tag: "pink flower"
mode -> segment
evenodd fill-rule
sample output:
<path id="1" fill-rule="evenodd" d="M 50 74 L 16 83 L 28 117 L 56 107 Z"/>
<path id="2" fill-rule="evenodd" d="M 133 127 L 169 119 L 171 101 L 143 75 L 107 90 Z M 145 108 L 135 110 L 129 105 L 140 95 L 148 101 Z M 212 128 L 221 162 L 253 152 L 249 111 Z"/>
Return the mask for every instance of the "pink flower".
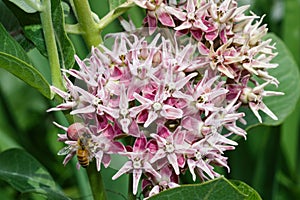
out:
<path id="1" fill-rule="evenodd" d="M 175 24 L 172 17 L 171 18 L 171 14 L 175 12 L 179 12 L 177 10 L 163 3 L 163 0 L 157 0 L 153 1 L 149 0 L 134 0 L 135 3 L 139 6 L 143 8 L 147 9 L 147 15 L 145 19 L 144 20 L 148 25 L 150 34 L 154 33 L 157 27 L 157 19 L 165 26 L 169 27 L 173 27 L 176 25 Z"/>
<path id="2" fill-rule="evenodd" d="M 96 144 L 94 147 L 95 148 L 89 151 L 93 151 L 94 153 L 93 157 L 95 157 L 96 161 L 96 166 L 98 171 L 102 170 L 101 169 L 101 163 L 103 164 L 106 169 L 109 166 L 111 159 L 110 155 L 113 154 L 123 152 L 125 151 L 125 149 L 122 143 L 114 141 L 110 139 L 104 134 L 100 134 L 99 136 L 94 137 L 92 142 Z"/>
<path id="3" fill-rule="evenodd" d="M 144 97 L 136 93 L 135 92 L 133 96 L 142 104 L 139 106 L 137 106 L 130 109 L 130 113 L 131 117 L 135 117 L 138 114 L 143 114 L 142 111 L 146 109 L 147 109 L 148 113 L 148 116 L 146 122 L 144 123 L 144 127 L 148 127 L 151 123 L 159 117 L 163 117 L 167 119 L 174 119 L 181 118 L 183 114 L 182 110 L 169 105 L 164 103 L 165 97 L 163 93 L 163 88 L 161 85 L 156 92 L 156 94 L 153 100 Z"/>
<path id="4" fill-rule="evenodd" d="M 137 189 L 139 181 L 143 172 L 147 172 L 151 174 L 155 177 L 156 177 L 160 178 L 161 176 L 159 173 L 154 170 L 152 166 L 149 162 L 149 154 L 147 150 L 147 141 L 144 135 L 140 138 L 137 138 L 134 144 L 132 149 L 128 147 L 128 151 L 123 153 L 124 152 L 119 152 L 120 156 L 121 155 L 127 156 L 130 160 L 125 163 L 121 169 L 111 178 L 114 180 L 121 176 L 123 174 L 128 172 L 133 173 L 133 192 L 134 196 L 137 192 Z"/>
<path id="5" fill-rule="evenodd" d="M 227 168 L 229 170 L 226 160 L 228 159 L 221 155 L 224 151 L 229 150 L 234 150 L 234 146 L 231 145 L 237 145 L 237 143 L 217 133 L 213 133 L 193 144 L 190 148 L 194 150 L 195 153 L 189 154 L 187 161 L 188 166 L 191 173 L 194 181 L 196 180 L 195 169 L 202 179 L 212 179 L 219 176 L 219 174 L 213 170 L 213 166 L 210 164 L 211 162 L 216 163 L 222 166 Z"/>
<path id="6" fill-rule="evenodd" d="M 172 188 L 178 187 L 181 186 L 177 183 L 179 182 L 178 177 L 174 172 L 171 167 L 167 166 L 165 166 L 159 170 L 159 172 L 161 175 L 161 177 L 159 178 L 151 176 L 151 174 L 149 174 L 149 178 L 143 180 L 142 185 L 144 196 L 148 197 L 146 198 L 144 199 L 147 199 L 156 194 L 157 194 L 162 191 Z M 153 188 L 149 191 L 149 187 Z"/>
<path id="7" fill-rule="evenodd" d="M 116 108 L 112 105 L 105 106 L 101 105 L 98 105 L 102 111 L 108 114 L 114 118 L 115 119 L 117 119 L 117 122 L 121 125 L 122 131 L 129 134 L 133 134 L 133 136 L 139 136 L 129 131 L 129 127 L 132 121 L 132 119 L 129 114 L 129 109 L 127 93 L 124 85 L 123 83 L 120 87 L 119 91 L 116 93 L 120 93 L 118 101 L 116 101 L 118 105 L 117 104 L 118 107 Z M 97 113 L 100 114 L 101 116 L 101 113 Z"/>
<path id="8" fill-rule="evenodd" d="M 242 6 L 238 8 L 237 6 L 237 2 L 233 0 L 225 0 L 220 3 L 216 1 L 211 1 L 211 5 L 208 9 L 209 15 L 206 17 L 208 18 L 204 23 L 209 27 L 205 32 L 205 38 L 209 41 L 213 41 L 219 36 L 221 40 L 221 43 L 226 43 L 228 39 L 235 35 L 234 31 L 235 25 L 236 24 L 243 24 L 243 21 L 247 20 L 254 17 L 244 16 L 243 12 L 247 10 L 249 7 L 249 5 Z"/>
<path id="9" fill-rule="evenodd" d="M 140 49 L 134 50 L 131 53 L 131 61 L 128 65 L 128 67 L 132 76 L 131 81 L 129 87 L 129 94 L 130 94 L 134 93 L 132 91 L 138 90 L 139 88 L 139 91 L 141 87 L 145 86 L 151 82 L 151 78 L 161 69 L 158 67 L 153 67 L 153 61 L 158 50 L 157 48 L 151 48 L 151 45 L 155 45 L 155 40 L 148 46 L 147 53 L 143 52 L 144 54 L 142 55 Z M 145 59 L 141 59 L 142 56 L 146 57 Z M 155 37 L 157 38 L 156 40 L 160 37 Z"/>
<path id="10" fill-rule="evenodd" d="M 188 114 L 193 114 L 199 111 L 204 111 L 205 115 L 207 116 L 210 112 L 218 110 L 221 103 L 224 100 L 225 94 L 229 91 L 222 87 L 223 82 L 219 82 L 218 85 L 215 85 L 216 81 L 220 78 L 219 76 L 211 77 L 208 76 L 208 70 L 206 70 L 203 77 L 201 81 L 196 84 L 197 85 L 192 84 L 187 86 L 190 96 L 189 103 L 189 107 L 184 111 Z"/>
<path id="11" fill-rule="evenodd" d="M 245 116 L 245 114 L 243 113 L 238 113 L 237 110 L 240 107 L 241 103 L 240 101 L 237 105 L 236 103 L 240 96 L 240 92 L 225 108 L 221 108 L 217 111 L 213 112 L 206 118 L 205 123 L 206 126 L 215 127 L 213 128 L 217 131 L 221 131 L 223 126 L 224 127 L 231 132 L 235 133 L 237 135 L 243 136 L 246 140 L 246 131 L 241 128 L 237 127 L 236 122 L 236 121 L 240 120 L 241 122 L 245 124 L 244 120 L 241 118 Z"/>
<path id="12" fill-rule="evenodd" d="M 78 92 L 74 87 L 73 83 L 69 80 L 65 74 L 63 76 L 65 81 L 65 85 L 68 91 L 68 92 L 63 91 L 53 86 L 50 86 L 50 89 L 61 97 L 65 101 L 54 108 L 48 109 L 47 112 L 63 110 L 68 110 L 73 108 L 77 106 L 78 103 L 76 102 L 79 100 L 79 96 Z"/>
<path id="13" fill-rule="evenodd" d="M 158 129 L 157 134 L 151 134 L 151 137 L 154 138 L 157 144 L 158 148 L 157 152 L 155 154 L 149 162 L 153 163 L 159 160 L 164 159 L 162 160 L 171 164 L 176 174 L 178 175 L 180 174 L 179 167 L 183 167 L 185 163 L 183 158 L 185 154 L 189 153 L 193 153 L 193 150 L 190 149 L 190 145 L 189 144 L 185 142 L 185 137 L 186 131 L 180 129 L 182 128 L 178 126 L 174 133 L 169 132 L 169 131 L 166 127 L 162 126 L 161 125 Z"/>
<path id="14" fill-rule="evenodd" d="M 260 110 L 267 114 L 269 116 L 273 119 L 276 120 L 278 119 L 274 113 L 266 106 L 262 100 L 264 96 L 275 96 L 284 95 L 284 93 L 282 92 L 269 91 L 265 91 L 264 88 L 266 86 L 271 82 L 269 81 L 270 82 L 266 82 L 253 88 L 247 87 L 244 88 L 240 97 L 241 101 L 244 103 L 249 104 L 249 106 L 252 111 L 255 115 L 261 124 L 262 122 L 262 121 L 261 117 L 258 112 Z"/>
<path id="15" fill-rule="evenodd" d="M 205 1 L 202 1 L 198 3 L 196 0 L 187 0 L 186 6 L 185 8 L 186 12 L 176 13 L 173 14 L 183 23 L 173 29 L 178 31 L 188 29 L 191 33 L 197 40 L 201 40 L 198 36 L 200 31 L 205 31 L 209 28 L 204 24 L 203 20 L 207 14 L 207 9 L 208 9 L 210 5 L 209 3 L 205 3 Z"/>
<path id="16" fill-rule="evenodd" d="M 190 96 L 184 93 L 182 90 L 190 80 L 191 79 L 196 76 L 197 76 L 197 73 L 192 73 L 186 76 L 185 75 L 185 74 L 181 72 L 175 71 L 175 66 L 172 66 L 172 64 L 168 63 L 169 65 L 165 64 L 167 65 L 167 69 L 166 73 L 165 73 L 162 81 L 158 78 L 153 76 L 152 78 L 156 83 L 164 85 L 163 86 L 165 91 L 164 95 L 166 95 L 165 99 L 166 98 L 170 97 L 179 98 L 184 98 L 182 99 L 190 98 Z"/>
<path id="17" fill-rule="evenodd" d="M 237 53 L 235 49 L 233 48 L 229 48 L 232 42 L 232 40 L 228 40 L 227 42 L 222 45 L 222 46 L 218 47 L 216 51 L 213 43 L 210 44 L 210 48 L 207 48 L 203 43 L 199 42 L 198 48 L 200 53 L 205 56 L 206 56 L 207 61 L 206 62 L 208 63 L 212 70 L 217 70 L 229 78 L 234 79 L 235 75 L 236 77 L 236 73 L 234 70 L 231 65 L 232 63 L 242 61 L 243 56 L 242 58 L 241 56 L 234 60 L 232 60 L 232 55 L 236 55 Z"/>

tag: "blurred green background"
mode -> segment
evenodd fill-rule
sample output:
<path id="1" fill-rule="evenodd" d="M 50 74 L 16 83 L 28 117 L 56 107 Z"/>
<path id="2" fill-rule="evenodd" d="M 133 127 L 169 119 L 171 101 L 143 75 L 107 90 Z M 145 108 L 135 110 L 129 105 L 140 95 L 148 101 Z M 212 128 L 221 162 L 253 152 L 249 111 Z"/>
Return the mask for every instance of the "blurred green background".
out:
<path id="1" fill-rule="evenodd" d="M 37 159 L 50 173 L 65 193 L 73 199 L 90 199 L 89 192 L 81 191 L 79 185 L 85 183 L 86 177 L 78 173 L 74 163 L 70 163 L 65 166 L 61 165 L 64 157 L 56 155 L 62 144 L 57 142 L 57 133 L 63 133 L 51 123 L 60 115 L 44 112 L 54 105 L 36 91 L 2 69 L 0 71 L 0 151 L 15 147 L 23 148 Z M 264 200 L 281 200 L 300 199 L 300 157 L 299 150 L 300 146 L 299 129 L 299 102 L 297 107 L 282 125 L 274 127 L 259 126 L 249 130 L 247 140 L 239 139 L 239 145 L 236 150 L 228 153 L 231 172 L 225 176 L 231 179 L 242 180 L 257 190 Z M 300 64 L 300 0 L 254 0 L 252 1 L 237 1 L 241 4 L 251 4 L 250 10 L 260 16 L 267 14 L 263 22 L 268 24 L 269 31 L 277 34 L 286 44 L 299 66 Z M 113 182 L 110 177 L 116 172 L 112 169 L 102 170 L 108 191 L 109 199 L 125 199 L 127 190 L 124 186 L 127 182 L 127 177 L 123 177 Z M 20 26 L 11 12 L 1 0 L 0 3 L 0 21 L 12 34 L 19 31 Z M 6 182 L 0 181 L 0 199 L 44 199 L 37 195 L 19 193 L 10 187 Z M 35 49 L 31 49 L 28 54 L 38 68 L 46 78 L 50 79 L 47 60 Z M 101 17 L 108 13 L 109 7 L 106 0 L 90 0 L 91 9 Z M 70 35 L 79 56 L 83 58 L 89 53 L 80 36 Z M 144 11 L 133 7 L 124 17 L 129 14 L 137 26 L 141 23 Z M 116 32 L 122 30 L 119 23 L 115 21 L 103 31 L 103 35 L 110 32 Z M 75 19 L 71 16 L 66 19 L 70 23 Z M 18 42 L 24 42 L 24 38 L 20 37 Z"/>

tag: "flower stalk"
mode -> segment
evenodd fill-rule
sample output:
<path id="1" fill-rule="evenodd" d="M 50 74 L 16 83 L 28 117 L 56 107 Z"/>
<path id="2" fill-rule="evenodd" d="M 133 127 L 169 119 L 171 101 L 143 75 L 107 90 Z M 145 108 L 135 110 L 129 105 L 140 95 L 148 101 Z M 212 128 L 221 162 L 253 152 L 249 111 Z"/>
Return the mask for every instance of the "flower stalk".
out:
<path id="1" fill-rule="evenodd" d="M 74 24 L 67 24 L 66 23 L 65 28 L 68 33 L 75 34 L 79 34 L 83 35 L 83 37 L 88 47 L 95 46 L 102 43 L 102 38 L 97 36 L 101 35 L 101 31 L 113 21 L 116 19 L 128 10 L 135 5 L 132 1 L 129 1 L 125 2 L 117 7 L 113 9 L 108 13 L 101 19 L 98 20 L 100 21 L 95 21 L 95 17 L 93 17 L 93 14 L 90 9 L 87 1 L 78 1 L 75 0 L 71 2 L 72 6 L 79 23 L 79 24 L 72 25 Z M 89 15 L 85 13 L 90 13 L 90 15 Z"/>
<path id="2" fill-rule="evenodd" d="M 103 182 L 101 173 L 98 172 L 94 166 L 88 166 L 87 169 L 87 173 L 89 180 L 92 191 L 92 192 L 94 199 L 95 200 L 106 200 L 107 198 L 104 185 Z"/>
<path id="3" fill-rule="evenodd" d="M 92 15 L 92 12 L 90 8 L 89 3 L 87 0 L 75 0 L 73 1 L 77 18 L 78 22 L 80 26 L 80 30 L 82 31 L 82 35 L 88 48 L 91 49 L 92 46 L 97 46 L 103 42 L 100 34 L 101 30 L 97 27 L 97 24 L 94 19 Z"/>
<path id="4" fill-rule="evenodd" d="M 52 85 L 58 88 L 62 89 L 64 88 L 63 83 L 61 77 L 60 65 L 56 42 L 54 32 L 54 28 L 52 23 L 51 8 L 51 1 L 49 0 L 44 0 L 42 6 L 43 8 L 40 15 L 41 20 L 43 28 L 45 41 L 48 55 L 49 59 L 49 62 L 51 71 Z"/>
<path id="5" fill-rule="evenodd" d="M 128 183 L 128 194 L 127 199 L 130 200 L 136 200 L 136 194 L 135 196 L 132 192 L 133 188 L 133 174 L 129 174 Z"/>

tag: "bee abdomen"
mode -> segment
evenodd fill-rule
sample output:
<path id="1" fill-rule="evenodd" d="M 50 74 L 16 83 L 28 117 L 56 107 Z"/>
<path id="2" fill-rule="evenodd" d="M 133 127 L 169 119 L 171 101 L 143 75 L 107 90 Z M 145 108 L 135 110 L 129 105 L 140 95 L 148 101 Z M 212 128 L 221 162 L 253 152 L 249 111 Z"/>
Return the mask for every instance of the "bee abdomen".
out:
<path id="1" fill-rule="evenodd" d="M 86 150 L 79 149 L 77 152 L 77 158 L 80 165 L 85 168 L 89 165 L 89 158 L 88 151 Z"/>

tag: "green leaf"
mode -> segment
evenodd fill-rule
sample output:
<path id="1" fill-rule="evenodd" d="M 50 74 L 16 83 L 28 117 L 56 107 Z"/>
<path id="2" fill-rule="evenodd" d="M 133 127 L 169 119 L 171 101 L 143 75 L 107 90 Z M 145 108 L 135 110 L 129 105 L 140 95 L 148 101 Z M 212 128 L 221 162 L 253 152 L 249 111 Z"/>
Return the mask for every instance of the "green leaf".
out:
<path id="1" fill-rule="evenodd" d="M 201 184 L 185 185 L 175 188 L 164 191 L 150 198 L 149 200 L 169 200 L 167 199 L 178 200 L 186 199 L 193 200 L 244 200 L 242 199 L 249 200 L 262 200 L 257 194 L 254 189 L 245 184 L 241 182 L 234 181 L 234 185 L 228 180 L 223 177 L 219 178 L 205 182 Z"/>
<path id="2" fill-rule="evenodd" d="M 0 25 L 0 52 L 4 52 L 16 57 L 25 62 L 31 64 L 31 62 L 26 53 L 20 45 L 8 34 L 2 25 Z"/>
<path id="3" fill-rule="evenodd" d="M 44 39 L 42 26 L 39 24 L 37 25 L 33 25 L 25 26 L 24 28 L 25 36 L 33 42 L 35 46 L 40 52 L 42 55 L 47 56 L 47 52 L 45 43 Z"/>
<path id="4" fill-rule="evenodd" d="M 299 140 L 299 130 L 300 112 L 299 114 L 300 106 L 300 101 L 298 101 L 297 107 L 291 115 L 285 121 L 281 127 L 281 144 L 283 153 L 285 158 L 287 162 L 287 166 L 290 172 L 290 175 L 293 176 L 297 173 L 299 164 L 297 164 L 298 159 L 299 155 L 299 147 L 300 149 Z M 299 68 L 300 60 L 300 28 L 300 21 L 298 20 L 300 17 L 299 7 L 300 5 L 300 1 L 296 0 L 291 0 L 289 1 L 285 1 L 285 8 L 283 20 L 282 25 L 283 29 L 282 33 L 282 37 L 285 43 L 289 48 L 291 52 L 294 56 Z"/>
<path id="5" fill-rule="evenodd" d="M 125 1 L 127 0 L 108 0 L 109 5 L 109 9 L 112 10 L 114 9 L 123 3 L 127 2 Z"/>
<path id="6" fill-rule="evenodd" d="M 300 22 L 298 19 L 300 18 L 300 14 L 299 10 L 300 2 L 299 0 L 292 0 L 288 1 L 285 1 L 285 8 L 283 21 L 282 27 L 283 25 L 282 37 L 285 43 L 293 54 L 298 64 L 300 63 L 300 56 L 299 58 L 300 52 L 300 42 L 299 38 L 300 34 Z"/>
<path id="7" fill-rule="evenodd" d="M 64 16 L 61 1 L 59 0 L 52 0 L 51 3 L 51 9 L 52 21 L 55 33 L 60 62 L 60 66 L 63 68 L 69 69 L 73 67 L 75 61 L 74 58 L 75 51 L 72 43 L 66 33 L 64 27 Z M 41 24 L 36 24 L 32 25 L 26 26 L 24 28 L 25 36 L 33 42 L 38 50 L 39 50 L 41 54 L 47 57 L 47 52 L 44 35 L 43 32 L 43 28 Z"/>
<path id="8" fill-rule="evenodd" d="M 68 69 L 73 67 L 75 61 L 74 57 L 75 51 L 71 41 L 70 40 L 65 31 L 64 26 L 64 16 L 62 7 L 61 2 L 61 0 L 51 0 L 51 10 L 53 25 L 55 32 L 58 50 L 60 57 L 60 63 L 62 68 L 64 68 Z"/>
<path id="9" fill-rule="evenodd" d="M 0 145 L 0 149 L 1 151 L 4 150 L 11 148 L 20 148 L 20 146 L 15 140 L 14 141 L 12 137 L 7 134 L 7 127 L 4 131 L 2 127 L 0 130 L 0 139 L 1 137 Z"/>
<path id="10" fill-rule="evenodd" d="M 101 169 L 102 179 L 103 177 L 105 188 L 110 189 L 106 191 L 107 197 L 108 200 L 112 199 L 115 200 L 123 200 L 127 199 L 126 196 L 127 196 L 128 188 L 123 186 L 127 186 L 128 184 L 129 175 L 127 174 L 122 176 L 115 180 L 111 180 L 113 179 L 111 178 L 118 170 L 119 169 L 116 170 L 109 167 L 107 168 L 105 168 Z"/>
<path id="11" fill-rule="evenodd" d="M 0 154 L 0 179 L 1 179 L 7 182 L 14 188 L 19 191 L 23 193 L 36 193 L 45 195 L 49 199 L 55 199 L 60 200 L 68 199 L 57 187 L 51 176 L 43 166 L 29 154 L 24 151 L 20 149 L 11 149 L 6 151 L 5 151 Z"/>
<path id="12" fill-rule="evenodd" d="M 0 27 L 0 67 L 3 68 L 16 76 L 25 82 L 29 85 L 36 89 L 47 98 L 51 98 L 51 93 L 50 88 L 48 83 L 38 70 L 35 69 L 31 64 L 31 62 L 27 56 L 25 51 L 21 47 L 5 30 L 1 24 Z"/>
<path id="13" fill-rule="evenodd" d="M 34 13 L 41 10 L 41 5 L 40 1 L 34 0 L 8 0 L 15 4 L 23 10 L 28 13 Z"/>
<path id="14" fill-rule="evenodd" d="M 137 27 L 138 28 L 142 26 L 142 21 L 144 20 L 145 16 L 145 9 L 142 8 L 137 6 L 134 6 L 134 7 L 130 9 L 126 12 L 124 18 L 128 13 L 128 17 L 129 15 L 131 19 L 134 23 L 136 28 Z"/>
<path id="15" fill-rule="evenodd" d="M 5 28 L 11 35 L 25 50 L 26 51 L 28 51 L 34 47 L 30 41 L 26 38 L 21 30 L 22 30 L 22 27 L 21 27 L 19 22 L 15 15 L 7 7 L 4 3 L 0 0 L 0 21 Z"/>
<path id="16" fill-rule="evenodd" d="M 25 62 L 9 54 L 3 53 L 5 52 L 0 52 L 0 67 L 3 68 L 22 80 L 32 87 L 36 89 L 42 94 L 46 97 L 50 99 L 51 97 L 50 87 L 48 83 L 44 77 L 32 66 Z"/>
<path id="17" fill-rule="evenodd" d="M 2 1 L 11 11 L 15 16 L 18 20 L 21 26 L 36 24 L 40 23 L 40 17 L 38 12 L 32 13 L 28 13 L 23 10 L 15 4 L 8 0 L 2 0 Z"/>
<path id="18" fill-rule="evenodd" d="M 238 190 L 247 195 L 248 196 L 244 199 L 247 200 L 261 200 L 261 197 L 260 196 L 255 190 L 245 183 L 237 180 L 230 180 L 230 182 L 234 184 L 237 188 Z"/>
<path id="19" fill-rule="evenodd" d="M 269 97 L 264 98 L 264 102 L 273 112 L 278 118 L 277 122 L 265 114 L 261 112 L 262 120 L 264 125 L 269 125 L 273 126 L 281 124 L 285 119 L 294 109 L 299 98 L 300 92 L 300 81 L 298 67 L 296 63 L 288 49 L 282 41 L 274 34 L 269 33 L 265 39 L 269 39 L 271 38 L 274 43 L 276 43 L 278 54 L 272 61 L 272 63 L 277 63 L 280 65 L 275 69 L 269 71 L 270 74 L 278 79 L 280 83 L 278 88 L 272 85 L 267 86 L 265 89 L 267 91 L 277 91 L 284 92 L 286 95 Z M 256 118 L 253 114 L 249 109 L 241 109 L 246 113 L 247 127 L 245 128 L 249 129 L 249 128 L 260 124 Z"/>
<path id="20" fill-rule="evenodd" d="M 129 9 L 133 7 L 134 5 L 135 7 L 135 4 L 131 2 L 127 2 L 122 4 L 114 8 L 114 12 L 113 13 L 114 15 L 118 15 L 119 16 L 125 12 Z"/>
<path id="21" fill-rule="evenodd" d="M 61 2 L 61 6 L 63 10 L 63 12 L 66 18 L 67 17 L 70 15 L 71 9 L 68 3 L 65 2 Z"/>

